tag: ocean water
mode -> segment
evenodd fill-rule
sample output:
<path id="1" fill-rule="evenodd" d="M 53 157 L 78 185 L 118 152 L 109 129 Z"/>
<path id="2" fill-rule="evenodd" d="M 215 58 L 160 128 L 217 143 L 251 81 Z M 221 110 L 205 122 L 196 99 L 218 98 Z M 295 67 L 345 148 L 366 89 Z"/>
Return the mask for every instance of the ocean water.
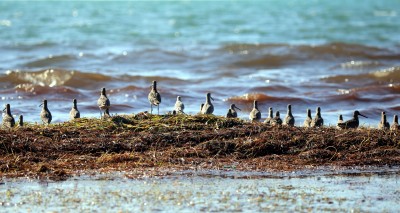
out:
<path id="1" fill-rule="evenodd" d="M 97 102 L 102 87 L 106 87 L 111 103 L 111 114 L 136 113 L 150 109 L 147 97 L 151 82 L 157 80 L 162 99 L 160 113 L 171 111 L 178 95 L 182 96 L 188 114 L 196 114 L 208 91 L 213 94 L 216 115 L 225 115 L 230 104 L 235 103 L 241 110 L 238 116 L 247 119 L 253 100 L 258 99 L 263 118 L 267 117 L 268 106 L 285 114 L 287 104 L 291 104 L 297 125 L 302 125 L 308 107 L 314 111 L 317 106 L 321 106 L 325 124 L 335 124 L 338 115 L 342 113 L 347 120 L 356 109 L 370 118 L 360 120 L 363 125 L 376 126 L 379 121 L 381 111 L 386 111 L 390 122 L 393 115 L 400 113 L 400 1 L 393 0 L 381 1 L 367 0 L 362 2 L 341 0 L 335 1 L 266 0 L 262 1 L 128 1 L 111 2 L 107 1 L 0 1 L 0 106 L 10 102 L 13 115 L 23 114 L 27 122 L 40 122 L 40 101 L 47 98 L 54 122 L 67 121 L 73 98 L 78 98 L 78 107 L 83 117 L 99 117 Z"/>

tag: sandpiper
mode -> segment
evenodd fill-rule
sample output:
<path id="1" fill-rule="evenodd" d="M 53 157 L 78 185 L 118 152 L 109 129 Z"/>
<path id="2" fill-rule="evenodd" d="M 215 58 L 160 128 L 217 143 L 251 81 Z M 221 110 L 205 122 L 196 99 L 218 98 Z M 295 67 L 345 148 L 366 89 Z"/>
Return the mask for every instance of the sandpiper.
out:
<path id="1" fill-rule="evenodd" d="M 99 98 L 97 103 L 99 107 L 100 111 L 100 114 L 102 118 L 104 114 L 105 116 L 106 114 L 106 109 L 107 111 L 110 107 L 110 101 L 107 96 L 106 93 L 106 89 L 104 88 L 102 88 L 101 94 Z"/>
<path id="2" fill-rule="evenodd" d="M 255 122 L 253 121 L 258 121 L 256 122 L 260 121 L 261 117 L 261 113 L 258 108 L 258 101 L 256 100 L 254 100 L 253 104 L 253 108 L 251 112 L 250 113 L 249 117 L 250 121 Z"/>
<path id="3" fill-rule="evenodd" d="M 241 111 L 242 110 L 237 107 L 236 106 L 235 104 L 231 104 L 230 107 L 230 108 L 227 113 L 226 117 L 229 118 L 235 118 L 237 117 L 237 113 L 235 109 L 237 109 Z"/>
<path id="4" fill-rule="evenodd" d="M 281 120 L 279 111 L 277 111 L 275 116 L 271 121 L 271 125 L 274 126 L 278 126 L 282 125 L 282 120 Z"/>
<path id="5" fill-rule="evenodd" d="M 185 107 L 182 101 L 181 100 L 181 96 L 177 96 L 177 99 L 174 107 L 174 111 L 180 114 L 180 113 L 184 113 L 183 111 Z"/>
<path id="6" fill-rule="evenodd" d="M 307 109 L 307 117 L 304 121 L 303 126 L 306 127 L 311 127 L 312 119 L 311 114 L 311 110 L 309 109 Z"/>
<path id="7" fill-rule="evenodd" d="M 353 114 L 353 118 L 349 120 L 345 121 L 341 123 L 338 123 L 338 127 L 342 129 L 354 128 L 358 128 L 359 124 L 359 120 L 358 117 L 359 115 L 364 117 L 367 118 L 366 116 L 361 114 L 360 112 L 356 110 Z"/>
<path id="8" fill-rule="evenodd" d="M 319 127 L 323 126 L 324 122 L 324 121 L 321 115 L 321 108 L 319 107 L 316 108 L 316 113 L 314 119 L 312 120 L 311 127 Z"/>
<path id="9" fill-rule="evenodd" d="M 18 125 L 19 127 L 23 127 L 23 115 L 20 115 L 19 118 Z"/>
<path id="10" fill-rule="evenodd" d="M 271 107 L 269 107 L 269 112 L 268 117 L 264 120 L 264 124 L 266 124 L 271 125 L 271 121 L 273 118 L 273 108 Z"/>
<path id="11" fill-rule="evenodd" d="M 150 112 L 152 115 L 152 110 L 153 105 L 156 106 L 157 106 L 158 113 L 159 115 L 159 106 L 161 102 L 161 95 L 158 93 L 157 88 L 157 82 L 155 81 L 153 81 L 151 88 L 151 90 L 149 94 L 148 95 L 148 100 L 150 103 L 151 108 Z"/>
<path id="12" fill-rule="evenodd" d="M 11 113 L 10 104 L 6 104 L 6 106 L 3 111 L 5 111 L 5 114 L 3 116 L 2 126 L 6 128 L 10 128 L 14 127 L 15 123 L 14 117 L 13 117 Z"/>
<path id="13" fill-rule="evenodd" d="M 283 124 L 283 125 L 294 126 L 295 122 L 295 120 L 292 114 L 292 111 L 291 106 L 292 105 L 288 104 L 287 109 L 287 114 L 284 119 Z"/>
<path id="14" fill-rule="evenodd" d="M 200 107 L 199 115 L 200 114 L 202 114 L 202 109 L 204 105 L 204 103 L 202 103 Z"/>
<path id="15" fill-rule="evenodd" d="M 393 120 L 393 122 L 390 128 L 391 131 L 398 131 L 400 129 L 398 121 L 398 116 L 396 115 L 394 115 Z"/>
<path id="16" fill-rule="evenodd" d="M 339 126 L 339 124 L 343 123 L 343 117 L 341 113 L 338 118 L 337 125 L 336 124 L 337 128 L 341 128 Z"/>
<path id="17" fill-rule="evenodd" d="M 109 109 L 107 108 L 104 113 L 104 117 L 111 117 L 110 112 L 109 114 Z"/>
<path id="18" fill-rule="evenodd" d="M 211 100 L 215 101 L 214 100 L 211 96 L 211 93 L 207 93 L 206 96 L 206 101 L 202 107 L 201 109 L 202 109 L 201 113 L 204 114 L 212 114 L 214 110 L 214 107 L 212 103 L 211 104 Z"/>
<path id="19" fill-rule="evenodd" d="M 378 125 L 378 129 L 384 130 L 388 130 L 390 127 L 389 122 L 387 122 L 386 113 L 383 111 L 381 114 L 381 120 L 379 124 Z"/>
<path id="20" fill-rule="evenodd" d="M 70 120 L 73 120 L 77 118 L 80 118 L 80 113 L 77 107 L 77 100 L 75 99 L 73 99 L 73 105 L 71 110 L 70 111 Z"/>
<path id="21" fill-rule="evenodd" d="M 47 125 L 51 123 L 52 117 L 51 113 L 48 108 L 47 104 L 47 100 L 45 100 L 47 99 L 43 100 L 43 103 L 39 106 L 43 106 L 40 114 L 41 119 L 43 123 Z"/>

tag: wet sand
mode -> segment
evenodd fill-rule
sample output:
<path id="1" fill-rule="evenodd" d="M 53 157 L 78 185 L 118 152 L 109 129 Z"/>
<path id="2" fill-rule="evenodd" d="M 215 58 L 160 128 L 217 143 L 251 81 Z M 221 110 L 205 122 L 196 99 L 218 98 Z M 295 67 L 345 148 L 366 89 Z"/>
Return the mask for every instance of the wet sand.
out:
<path id="1" fill-rule="evenodd" d="M 383 131 L 370 128 L 362 128 L 355 130 L 339 130 L 333 127 L 310 129 L 299 127 L 272 127 L 259 123 L 251 123 L 238 119 L 228 119 L 213 115 L 179 116 L 163 115 L 159 116 L 140 113 L 135 115 L 114 116 L 105 120 L 84 118 L 74 122 L 52 124 L 46 127 L 35 124 L 27 124 L 24 128 L 0 129 L 0 175 L 4 178 L 26 177 L 43 179 L 64 180 L 76 175 L 118 172 L 129 172 L 129 177 L 134 178 L 170 175 L 171 172 L 209 170 L 223 171 L 230 170 L 252 172 L 286 172 L 323 167 L 338 169 L 373 166 L 380 167 L 400 166 L 400 132 Z"/>

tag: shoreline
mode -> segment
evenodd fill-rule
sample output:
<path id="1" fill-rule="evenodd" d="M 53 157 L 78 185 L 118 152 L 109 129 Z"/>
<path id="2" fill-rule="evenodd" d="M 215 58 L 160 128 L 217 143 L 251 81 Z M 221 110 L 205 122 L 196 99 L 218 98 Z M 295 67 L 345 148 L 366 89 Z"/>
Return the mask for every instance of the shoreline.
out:
<path id="1" fill-rule="evenodd" d="M 47 126 L 29 124 L 22 128 L 0 129 L 0 175 L 4 178 L 19 178 L 23 177 L 43 179 L 62 180 L 88 173 L 129 172 L 131 178 L 139 178 L 145 174 L 150 177 L 159 176 L 171 172 L 205 170 L 222 171 L 231 170 L 247 172 L 288 172 L 320 167 L 342 168 L 355 167 L 400 167 L 400 133 L 367 128 L 361 128 L 354 130 L 341 130 L 331 127 L 313 129 L 300 127 L 273 127 L 260 123 L 249 123 L 239 119 L 229 119 L 211 115 L 197 115 L 193 116 L 179 115 L 152 115 L 140 113 L 136 115 L 119 115 L 104 119 L 91 119 L 83 118 L 73 122 L 58 123 Z"/>

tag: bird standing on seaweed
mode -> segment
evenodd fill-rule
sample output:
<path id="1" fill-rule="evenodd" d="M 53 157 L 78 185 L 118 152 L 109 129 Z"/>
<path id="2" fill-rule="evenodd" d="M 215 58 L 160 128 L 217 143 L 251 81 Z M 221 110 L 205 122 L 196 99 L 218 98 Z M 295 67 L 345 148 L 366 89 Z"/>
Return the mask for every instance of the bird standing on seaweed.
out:
<path id="1" fill-rule="evenodd" d="M 174 106 L 174 111 L 179 114 L 183 114 L 182 113 L 184 114 L 184 111 L 185 107 L 182 101 L 181 100 L 181 96 L 177 96 L 177 98 L 176 102 Z"/>
<path id="2" fill-rule="evenodd" d="M 366 116 L 361 114 L 360 112 L 356 110 L 353 114 L 353 118 L 349 120 L 337 124 L 339 128 L 344 129 L 354 128 L 358 128 L 359 124 L 359 120 L 358 116 L 362 116 L 366 118 L 367 118 Z"/>
<path id="3" fill-rule="evenodd" d="M 80 113 L 77 107 L 77 100 L 75 99 L 73 99 L 73 105 L 71 110 L 70 111 L 70 119 L 73 120 L 77 118 L 80 118 Z"/>
<path id="4" fill-rule="evenodd" d="M 106 89 L 104 88 L 102 88 L 101 94 L 99 98 L 97 103 L 100 110 L 101 118 L 106 115 L 109 114 L 110 102 L 106 94 Z"/>
<path id="5" fill-rule="evenodd" d="M 321 109 L 322 108 L 318 107 L 316 109 L 316 114 L 313 120 L 312 119 L 311 127 L 319 127 L 323 126 L 324 122 L 324 121 L 321 115 Z"/>
<path id="6" fill-rule="evenodd" d="M 259 109 L 258 108 L 258 101 L 256 100 L 254 100 L 253 104 L 253 108 L 249 115 L 249 117 L 250 121 L 255 122 L 256 122 L 260 121 L 261 117 L 261 113 Z"/>
<path id="7" fill-rule="evenodd" d="M 50 124 L 50 123 L 52 119 L 52 115 L 49 109 L 48 108 L 47 100 L 46 99 L 42 101 L 44 102 L 39 106 L 42 106 L 42 109 L 40 115 L 42 122 L 47 125 Z"/>
<path id="8" fill-rule="evenodd" d="M 214 107 L 211 101 L 211 100 L 215 101 L 214 100 L 211 95 L 211 93 L 207 93 L 206 96 L 206 101 L 202 107 L 201 108 L 201 113 L 204 114 L 212 114 L 214 111 Z"/>
<path id="9" fill-rule="evenodd" d="M 305 120 L 304 121 L 303 126 L 306 127 L 311 127 L 311 124 L 313 120 L 311 116 L 311 110 L 309 109 L 307 109 L 307 116 Z"/>
<path id="10" fill-rule="evenodd" d="M 11 113 L 10 104 L 6 104 L 6 106 L 3 111 L 5 111 L 5 114 L 3 115 L 2 126 L 6 128 L 10 128 L 14 127 L 15 123 L 15 120 Z"/>
<path id="11" fill-rule="evenodd" d="M 153 81 L 151 88 L 151 90 L 149 94 L 148 95 L 148 101 L 150 102 L 150 106 L 151 108 L 150 112 L 152 115 L 153 105 L 156 106 L 157 106 L 158 113 L 159 115 L 159 106 L 161 102 L 161 96 L 157 90 L 157 82 L 155 81 Z"/>
<path id="12" fill-rule="evenodd" d="M 235 118 L 237 117 L 237 113 L 235 109 L 242 110 L 237 107 L 236 106 L 235 104 L 231 104 L 230 107 L 230 108 L 227 113 L 226 117 L 229 118 Z"/>
<path id="13" fill-rule="evenodd" d="M 294 116 L 292 114 L 292 109 L 290 104 L 288 104 L 287 109 L 287 114 L 285 118 L 284 117 L 283 125 L 292 126 L 294 126 L 295 122 Z"/>

